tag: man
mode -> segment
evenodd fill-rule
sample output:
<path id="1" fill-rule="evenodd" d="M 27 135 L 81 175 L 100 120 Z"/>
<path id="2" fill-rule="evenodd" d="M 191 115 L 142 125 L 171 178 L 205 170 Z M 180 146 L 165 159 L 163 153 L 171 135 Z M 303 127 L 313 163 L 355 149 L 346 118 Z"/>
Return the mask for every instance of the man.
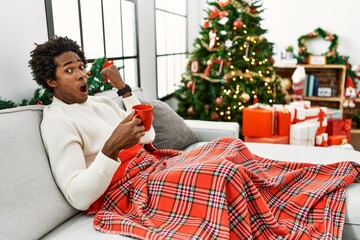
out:
<path id="1" fill-rule="evenodd" d="M 154 138 L 155 134 L 152 128 L 145 136 L 144 127 L 140 125 L 141 120 L 133 118 L 134 112 L 128 114 L 107 98 L 88 96 L 86 66 L 86 60 L 83 52 L 74 40 L 64 37 L 57 37 L 39 45 L 31 53 L 32 58 L 29 62 L 33 76 L 37 83 L 54 95 L 52 104 L 44 109 L 41 131 L 45 146 L 48 153 L 52 170 L 57 183 L 66 198 L 73 207 L 82 210 L 87 210 L 91 204 L 103 194 L 109 185 L 114 174 L 122 161 L 116 157 L 120 151 L 139 143 L 141 138 L 143 143 L 150 143 Z M 116 66 L 112 65 L 102 71 L 102 75 L 110 79 L 111 83 L 123 97 L 126 109 L 130 109 L 134 105 L 140 103 L 136 97 L 131 94 L 131 89 L 124 83 Z"/>
<path id="2" fill-rule="evenodd" d="M 334 239 L 340 238 L 344 222 L 345 206 L 344 187 L 359 179 L 357 165 L 349 162 L 342 162 L 324 166 L 300 163 L 279 162 L 253 155 L 240 139 L 226 138 L 216 139 L 207 144 L 188 152 L 164 149 L 148 151 L 137 143 L 149 143 L 155 138 L 153 129 L 145 133 L 139 119 L 133 118 L 133 112 L 128 115 L 109 99 L 88 96 L 85 69 L 86 60 L 79 46 L 70 39 L 59 37 L 37 46 L 31 54 L 30 66 L 35 80 L 47 90 L 54 93 L 54 99 L 51 105 L 45 108 L 41 128 L 44 144 L 47 150 L 56 182 L 68 201 L 76 208 L 82 210 L 92 209 L 96 214 L 94 218 L 94 228 L 104 232 L 126 235 L 142 239 Z M 102 74 L 109 79 L 122 97 L 127 109 L 140 102 L 130 93 L 115 66 L 103 70 Z"/>

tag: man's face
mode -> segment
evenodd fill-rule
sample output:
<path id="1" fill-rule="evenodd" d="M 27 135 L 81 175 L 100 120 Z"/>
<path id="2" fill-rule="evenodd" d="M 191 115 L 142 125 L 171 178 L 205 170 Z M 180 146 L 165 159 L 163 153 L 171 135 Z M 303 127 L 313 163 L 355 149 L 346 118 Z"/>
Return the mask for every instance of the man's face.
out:
<path id="1" fill-rule="evenodd" d="M 52 87 L 54 91 L 54 96 L 64 102 L 68 104 L 78 103 L 82 103 L 86 101 L 88 97 L 87 78 L 86 70 L 84 64 L 80 58 L 76 53 L 68 51 L 70 52 L 65 52 L 58 56 L 53 59 L 56 65 L 56 73 L 55 71 L 56 80 L 47 80 L 48 85 Z"/>

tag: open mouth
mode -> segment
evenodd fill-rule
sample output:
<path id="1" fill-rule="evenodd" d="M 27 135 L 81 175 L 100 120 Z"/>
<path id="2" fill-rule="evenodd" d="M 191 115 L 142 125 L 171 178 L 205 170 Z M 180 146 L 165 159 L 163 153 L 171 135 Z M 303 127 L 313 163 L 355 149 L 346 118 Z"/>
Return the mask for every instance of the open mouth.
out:
<path id="1" fill-rule="evenodd" d="M 86 83 L 83 83 L 80 88 L 80 91 L 83 93 L 87 93 L 88 88 Z"/>

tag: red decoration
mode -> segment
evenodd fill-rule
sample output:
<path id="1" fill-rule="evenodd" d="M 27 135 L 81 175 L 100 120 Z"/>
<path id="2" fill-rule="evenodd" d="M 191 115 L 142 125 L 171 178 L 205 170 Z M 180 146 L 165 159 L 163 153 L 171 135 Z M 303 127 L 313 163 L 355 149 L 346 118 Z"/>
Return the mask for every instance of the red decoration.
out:
<path id="1" fill-rule="evenodd" d="M 222 104 L 223 99 L 219 97 L 217 99 L 216 97 L 215 103 L 216 105 L 221 106 Z"/>
<path id="2" fill-rule="evenodd" d="M 210 8 L 209 19 L 214 19 L 218 17 L 220 12 L 218 8 L 215 6 L 211 6 Z"/>
<path id="3" fill-rule="evenodd" d="M 220 7 L 224 8 L 225 7 L 230 4 L 231 0 L 219 0 L 219 3 Z"/>
<path id="4" fill-rule="evenodd" d="M 209 49 L 211 50 L 215 47 L 217 34 L 216 35 L 216 30 L 214 29 L 215 30 L 211 30 L 209 33 L 210 42 L 209 43 Z"/>
<path id="5" fill-rule="evenodd" d="M 243 24 L 243 22 L 239 19 L 238 19 L 233 22 L 233 26 L 239 29 L 242 28 Z"/>
<path id="6" fill-rule="evenodd" d="M 36 105 L 43 105 L 43 103 L 40 99 L 39 101 L 37 101 Z"/>
<path id="7" fill-rule="evenodd" d="M 205 28 L 209 28 L 211 24 L 210 23 L 208 20 L 205 20 L 202 25 L 204 29 Z"/>
<path id="8" fill-rule="evenodd" d="M 193 81 L 189 81 L 187 84 L 187 88 L 190 89 L 192 89 L 193 85 Z"/>
<path id="9" fill-rule="evenodd" d="M 219 114 L 215 112 L 211 114 L 211 119 L 217 121 L 215 120 L 219 120 Z"/>
<path id="10" fill-rule="evenodd" d="M 92 74 L 91 70 L 90 72 L 89 70 L 87 73 L 88 76 L 91 76 Z"/>
<path id="11" fill-rule="evenodd" d="M 223 11 L 219 12 L 219 18 L 222 19 L 222 18 L 227 16 L 230 14 L 226 11 Z"/>

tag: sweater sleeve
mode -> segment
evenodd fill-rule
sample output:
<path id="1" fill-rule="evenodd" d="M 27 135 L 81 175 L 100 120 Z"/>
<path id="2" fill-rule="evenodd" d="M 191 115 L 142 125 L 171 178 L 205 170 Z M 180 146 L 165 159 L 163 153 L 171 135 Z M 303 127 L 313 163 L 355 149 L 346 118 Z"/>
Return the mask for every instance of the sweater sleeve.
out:
<path id="1" fill-rule="evenodd" d="M 41 125 L 41 130 L 45 146 L 49 155 L 50 163 L 54 177 L 60 189 L 69 203 L 75 208 L 79 210 L 87 210 L 91 204 L 99 198 L 105 191 L 108 187 L 114 174 L 120 163 L 109 158 L 100 151 L 95 158 L 93 162 L 90 166 L 86 166 L 85 160 L 82 148 L 82 139 L 74 127 L 64 119 L 58 117 L 44 120 Z"/>

